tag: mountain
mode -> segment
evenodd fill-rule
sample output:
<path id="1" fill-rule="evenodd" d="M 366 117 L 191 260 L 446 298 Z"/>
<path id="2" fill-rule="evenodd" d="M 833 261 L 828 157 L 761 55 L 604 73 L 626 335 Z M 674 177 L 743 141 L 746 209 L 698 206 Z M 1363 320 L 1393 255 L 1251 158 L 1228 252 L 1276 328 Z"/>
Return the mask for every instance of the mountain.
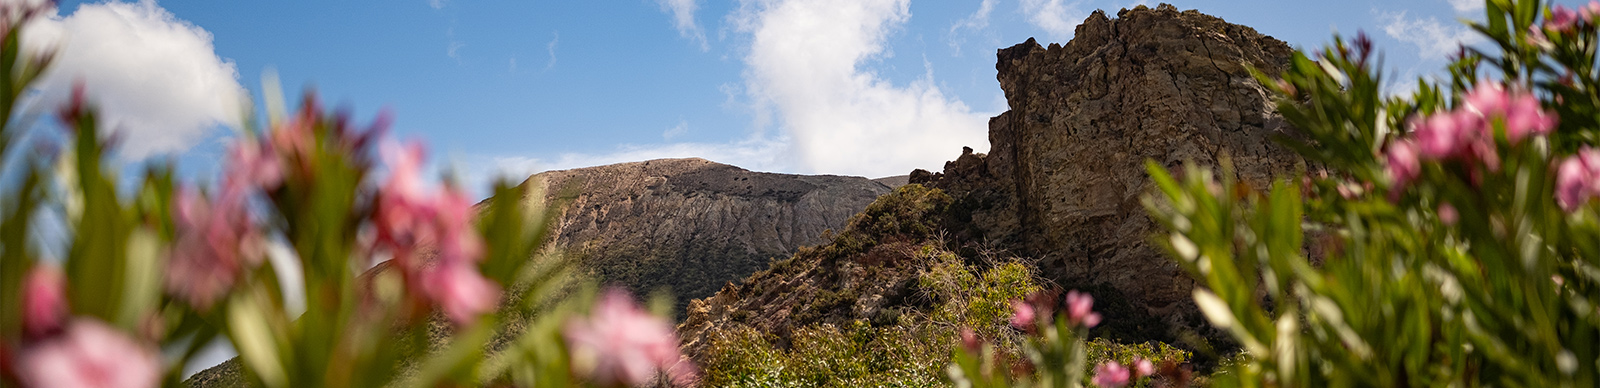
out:
<path id="1" fill-rule="evenodd" d="M 580 265 L 602 282 L 621 285 L 641 294 L 663 288 L 675 295 L 679 312 L 691 299 L 707 297 L 731 282 L 768 267 L 772 260 L 786 258 L 802 246 L 821 244 L 824 231 L 843 228 L 845 221 L 890 188 L 862 177 L 762 173 L 696 158 L 684 159 L 664 159 L 540 173 L 527 179 L 531 183 L 543 182 L 549 193 L 571 193 L 553 233 L 556 245 L 579 258 Z"/>
<path id="2" fill-rule="evenodd" d="M 563 203 L 550 243 L 577 257 L 580 268 L 601 283 L 625 287 L 642 296 L 656 290 L 667 290 L 675 299 L 675 311 L 681 312 L 690 299 L 708 297 L 728 283 L 768 267 L 773 260 L 787 257 L 803 246 L 821 244 L 826 231 L 843 228 L 848 219 L 891 188 L 863 177 L 762 173 L 696 158 L 655 160 L 539 173 L 527 179 L 523 184 L 540 185 L 548 203 Z M 185 383 L 192 387 L 225 387 L 244 386 L 238 358 L 196 373 Z M 389 266 L 381 265 L 370 271 L 381 271 Z"/>
<path id="3" fill-rule="evenodd" d="M 929 295 L 914 279 L 938 263 L 919 251 L 939 250 L 964 257 L 967 263 L 980 266 L 996 257 L 1021 257 L 1057 286 L 1092 291 L 1107 320 L 1095 333 L 1135 340 L 1157 339 L 1172 342 L 1188 333 L 1211 334 L 1190 297 L 1194 282 L 1149 242 L 1159 229 L 1145 213 L 1140 199 L 1154 187 L 1143 170 L 1146 159 L 1174 168 L 1187 161 L 1213 166 L 1230 157 L 1241 182 L 1263 189 L 1276 176 L 1291 173 L 1304 162 L 1269 138 L 1294 133 L 1274 110 L 1270 92 L 1249 74 L 1250 66 L 1272 75 L 1286 67 L 1293 50 L 1281 41 L 1215 17 L 1164 5 L 1122 10 L 1114 19 L 1097 10 L 1078 27 L 1073 41 L 1044 47 L 1032 40 L 998 51 L 997 75 L 1010 109 L 989 122 L 990 153 L 982 154 L 967 148 L 939 172 L 913 171 L 908 184 L 870 206 L 828 244 L 808 249 L 707 299 L 694 301 L 680 330 L 687 352 L 698 357 L 721 334 L 750 328 L 781 337 L 810 324 L 844 324 L 852 321 L 885 322 L 884 311 L 927 310 Z"/>

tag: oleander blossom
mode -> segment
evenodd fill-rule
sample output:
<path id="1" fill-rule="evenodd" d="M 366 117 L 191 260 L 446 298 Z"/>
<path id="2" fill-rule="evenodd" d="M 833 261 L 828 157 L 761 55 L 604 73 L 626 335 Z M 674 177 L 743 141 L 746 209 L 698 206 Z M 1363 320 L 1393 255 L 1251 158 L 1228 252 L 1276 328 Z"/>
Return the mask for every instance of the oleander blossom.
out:
<path id="1" fill-rule="evenodd" d="M 284 177 L 282 164 L 271 143 L 258 141 L 252 138 L 247 138 L 232 144 L 229 148 L 224 185 L 224 191 L 248 191 L 253 189 L 270 190 L 277 188 L 282 182 Z"/>
<path id="2" fill-rule="evenodd" d="M 1155 372 L 1155 366 L 1151 361 L 1142 357 L 1135 356 L 1132 361 L 1133 367 L 1133 378 L 1135 379 L 1148 376 L 1152 376 Z"/>
<path id="3" fill-rule="evenodd" d="M 1108 361 L 1095 367 L 1092 379 L 1092 383 L 1100 387 L 1107 388 L 1118 388 L 1127 386 L 1130 381 L 1130 371 L 1125 367 L 1115 361 Z"/>
<path id="4" fill-rule="evenodd" d="M 1549 17 L 1544 22 L 1544 28 L 1553 31 L 1566 32 L 1571 30 L 1579 19 L 1579 13 L 1562 5 L 1556 5 L 1550 9 Z"/>
<path id="5" fill-rule="evenodd" d="M 1073 325 L 1077 325 L 1086 328 L 1091 328 L 1099 324 L 1102 318 L 1100 314 L 1092 311 L 1093 303 L 1093 297 L 1087 293 L 1083 293 L 1076 290 L 1068 291 L 1066 298 L 1066 306 L 1068 310 L 1068 319 Z"/>
<path id="6" fill-rule="evenodd" d="M 1011 326 L 1029 332 L 1034 332 L 1037 323 L 1038 315 L 1035 309 L 1031 304 L 1021 300 L 1012 300 L 1011 304 L 1013 311 L 1013 315 L 1010 321 Z"/>
<path id="7" fill-rule="evenodd" d="M 499 299 L 500 289 L 497 284 L 483 277 L 472 263 L 452 262 L 442 262 L 423 273 L 423 292 L 429 296 L 452 321 L 460 325 L 470 324 L 479 316 L 494 309 Z"/>
<path id="8" fill-rule="evenodd" d="M 421 296 L 438 305 L 457 325 L 470 324 L 479 316 L 493 309 L 499 300 L 500 286 L 480 275 L 476 266 L 483 256 L 484 244 L 472 225 L 473 211 L 470 199 L 460 191 L 450 186 L 437 193 L 424 189 L 420 174 L 425 151 L 420 143 L 388 143 L 380 150 L 390 169 L 388 178 L 382 185 L 373 217 L 377 238 L 377 245 L 390 251 L 402 270 Z M 426 267 L 420 260 L 419 251 L 428 245 L 438 250 L 435 264 Z"/>
<path id="9" fill-rule="evenodd" d="M 1557 203 L 1564 211 L 1571 212 L 1576 210 L 1589 200 L 1600 195 L 1600 150 L 1585 146 L 1575 155 L 1569 157 L 1557 163 L 1555 179 L 1555 195 Z"/>
<path id="10" fill-rule="evenodd" d="M 24 280 L 22 290 L 22 328 L 27 336 L 33 338 L 44 337 L 60 329 L 69 312 L 66 295 L 65 277 L 57 267 L 42 264 L 33 266 Z"/>
<path id="11" fill-rule="evenodd" d="M 688 386 L 696 377 L 695 368 L 679 353 L 677 340 L 670 324 L 661 318 L 643 312 L 625 291 L 611 288 L 602 295 L 588 318 L 571 318 L 566 324 L 563 334 L 569 346 L 574 372 L 596 384 L 604 386 L 628 385 L 641 386 L 652 382 L 657 373 L 665 373 L 673 385 Z"/>
<path id="12" fill-rule="evenodd" d="M 264 257 L 264 241 L 248 215 L 243 191 L 228 190 L 213 202 L 193 188 L 180 188 L 174 196 L 173 215 L 177 233 L 168 267 L 166 282 L 167 292 L 201 310 L 206 310 L 227 293 L 246 270 L 260 264 Z"/>
<path id="13" fill-rule="evenodd" d="M 1386 169 L 1394 185 L 1400 187 L 1404 187 L 1419 177 L 1421 173 L 1421 164 L 1418 154 L 1418 147 L 1414 141 L 1408 140 L 1391 143 L 1385 152 Z"/>
<path id="14" fill-rule="evenodd" d="M 144 388 L 158 386 L 161 374 L 160 356 L 152 346 L 142 344 L 109 326 L 91 319 L 77 319 L 67 324 L 60 335 L 26 347 L 17 356 L 17 373 L 24 386 L 39 387 L 110 387 Z"/>
<path id="15" fill-rule="evenodd" d="M 1456 162 L 1469 167 L 1470 178 L 1476 183 L 1479 178 L 1477 171 L 1480 167 L 1489 171 L 1498 171 L 1500 163 L 1495 137 L 1496 128 L 1503 128 L 1506 142 L 1514 147 L 1529 137 L 1545 135 L 1554 130 L 1557 124 L 1556 115 L 1543 109 L 1537 97 L 1524 91 L 1510 90 L 1502 83 L 1484 80 L 1463 96 L 1464 103 L 1455 109 L 1411 118 L 1407 125 L 1411 130 L 1409 135 L 1396 139 L 1387 146 L 1383 156 L 1386 171 L 1395 189 L 1391 194 L 1391 199 L 1397 198 L 1399 192 L 1420 176 L 1423 162 Z"/>

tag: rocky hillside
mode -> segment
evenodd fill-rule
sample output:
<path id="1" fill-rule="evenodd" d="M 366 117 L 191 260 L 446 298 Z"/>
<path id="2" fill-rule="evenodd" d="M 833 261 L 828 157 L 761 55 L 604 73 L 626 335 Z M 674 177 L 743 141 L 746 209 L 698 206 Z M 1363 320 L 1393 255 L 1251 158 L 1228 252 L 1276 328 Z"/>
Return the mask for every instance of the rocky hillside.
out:
<path id="1" fill-rule="evenodd" d="M 1250 66 L 1274 74 L 1286 66 L 1292 50 L 1285 43 L 1215 17 L 1163 5 L 1121 11 L 1114 20 L 1098 10 L 1079 26 L 1071 43 L 1043 47 L 1033 40 L 998 51 L 997 71 L 1011 109 L 990 121 L 991 152 L 982 155 L 967 149 L 940 172 L 914 171 L 907 186 L 874 204 L 829 244 L 806 251 L 705 301 L 696 301 L 680 330 L 691 353 L 701 351 L 711 339 L 731 328 L 750 327 L 780 336 L 789 330 L 811 323 L 856 320 L 884 321 L 883 312 L 921 308 L 923 294 L 911 281 L 929 265 L 918 249 L 942 248 L 981 265 L 986 256 L 1019 256 L 1035 264 L 1041 274 L 1063 287 L 1092 290 L 1109 319 L 1099 332 L 1140 339 L 1174 340 L 1184 331 L 1204 328 L 1189 295 L 1194 283 L 1148 242 L 1157 227 L 1145 214 L 1139 199 L 1152 188 L 1142 166 L 1147 159 L 1173 167 L 1189 161 L 1213 165 L 1230 155 L 1242 181 L 1262 188 L 1273 176 L 1293 172 L 1300 159 L 1269 139 L 1291 131 L 1273 110 L 1268 92 L 1247 72 Z M 902 218 L 914 214 L 924 219 L 915 223 Z"/>
<path id="2" fill-rule="evenodd" d="M 708 297 L 729 282 L 737 281 L 769 266 L 773 259 L 786 258 L 803 246 L 820 244 L 823 231 L 843 228 L 845 221 L 890 188 L 866 178 L 822 175 L 813 176 L 754 172 L 697 158 L 687 159 L 665 159 L 541 173 L 530 178 L 528 182 L 544 182 L 552 193 L 566 192 L 571 196 L 554 233 L 555 243 L 578 257 L 582 266 L 602 282 L 623 285 L 641 294 L 665 287 L 678 299 L 678 311 L 691 299 Z"/>

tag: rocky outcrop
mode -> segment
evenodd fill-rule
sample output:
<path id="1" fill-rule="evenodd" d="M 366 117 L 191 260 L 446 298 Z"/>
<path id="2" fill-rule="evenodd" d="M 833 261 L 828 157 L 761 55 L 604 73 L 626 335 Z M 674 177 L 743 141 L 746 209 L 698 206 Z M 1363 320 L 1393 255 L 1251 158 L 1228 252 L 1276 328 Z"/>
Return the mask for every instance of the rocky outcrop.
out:
<path id="1" fill-rule="evenodd" d="M 786 258 L 802 246 L 820 244 L 823 231 L 842 228 L 848 219 L 890 188 L 863 177 L 762 173 L 697 159 L 666 159 L 548 172 L 530 177 L 529 182 L 545 182 L 551 194 L 565 192 L 571 196 L 553 232 L 557 246 L 578 257 L 581 266 L 603 282 L 622 285 L 641 294 L 666 287 L 678 300 L 677 308 L 680 312 L 689 299 L 708 297 L 729 282 L 737 281 L 767 267 L 774 258 Z"/>
<path id="2" fill-rule="evenodd" d="M 1281 41 L 1215 17 L 1165 5 L 1121 11 L 1114 20 L 1098 10 L 1077 27 L 1073 41 L 1045 48 L 1032 40 L 998 51 L 998 77 L 1011 109 L 990 121 L 990 153 L 978 154 L 969 149 L 937 173 L 914 171 L 910 182 L 943 189 L 973 214 L 963 237 L 999 243 L 1018 255 L 1035 258 L 1043 274 L 1067 288 L 1093 288 L 1127 302 L 1129 315 L 1154 319 L 1157 327 L 1193 327 L 1198 318 L 1190 295 L 1194 282 L 1148 241 L 1158 229 L 1141 205 L 1141 197 L 1153 189 L 1143 165 L 1148 159 L 1172 168 L 1189 161 L 1212 166 L 1230 156 L 1241 182 L 1264 188 L 1274 176 L 1293 172 L 1300 160 L 1294 153 L 1273 143 L 1272 136 L 1291 133 L 1273 107 L 1269 92 L 1248 71 L 1249 66 L 1274 75 L 1287 66 L 1292 49 Z"/>

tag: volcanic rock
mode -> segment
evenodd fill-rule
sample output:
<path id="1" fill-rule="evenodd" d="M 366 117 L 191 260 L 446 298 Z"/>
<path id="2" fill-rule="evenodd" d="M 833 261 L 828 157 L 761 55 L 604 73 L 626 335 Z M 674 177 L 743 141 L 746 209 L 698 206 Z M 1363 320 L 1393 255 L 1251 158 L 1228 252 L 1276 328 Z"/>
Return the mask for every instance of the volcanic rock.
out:
<path id="1" fill-rule="evenodd" d="M 1258 188 L 1268 187 L 1271 178 L 1293 172 L 1302 159 L 1270 138 L 1293 133 L 1274 108 L 1270 92 L 1251 76 L 1249 67 L 1271 75 L 1283 72 L 1293 52 L 1284 42 L 1212 16 L 1163 4 L 1154 9 L 1142 6 L 1120 12 L 1115 20 L 1096 10 L 1077 29 L 1073 41 L 1042 47 L 1033 40 L 998 51 L 998 78 L 1011 109 L 990 121 L 990 151 L 985 155 L 966 150 L 940 172 L 913 171 L 910 181 L 942 189 L 972 211 L 967 238 L 998 242 L 1019 255 L 1035 258 L 1043 274 L 1066 288 L 1091 288 L 1127 303 L 1129 315 L 1157 320 L 1152 329 L 1193 327 L 1198 318 L 1190 293 L 1194 283 L 1179 267 L 1148 242 L 1159 229 L 1141 205 L 1141 197 L 1153 190 L 1143 164 L 1150 159 L 1171 169 L 1187 162 L 1213 166 L 1230 157 L 1239 180 Z"/>
<path id="2" fill-rule="evenodd" d="M 848 219 L 890 188 L 862 177 L 762 173 L 696 158 L 655 160 L 541 173 L 529 178 L 529 182 L 544 182 L 552 195 L 565 191 L 573 193 L 553 232 L 555 244 L 578 258 L 580 265 L 602 282 L 624 286 L 640 294 L 664 288 L 677 298 L 676 310 L 680 312 L 690 299 L 709 297 L 728 282 L 737 281 L 767 267 L 774 258 L 786 258 L 802 246 L 820 244 L 825 230 L 842 228 Z"/>

